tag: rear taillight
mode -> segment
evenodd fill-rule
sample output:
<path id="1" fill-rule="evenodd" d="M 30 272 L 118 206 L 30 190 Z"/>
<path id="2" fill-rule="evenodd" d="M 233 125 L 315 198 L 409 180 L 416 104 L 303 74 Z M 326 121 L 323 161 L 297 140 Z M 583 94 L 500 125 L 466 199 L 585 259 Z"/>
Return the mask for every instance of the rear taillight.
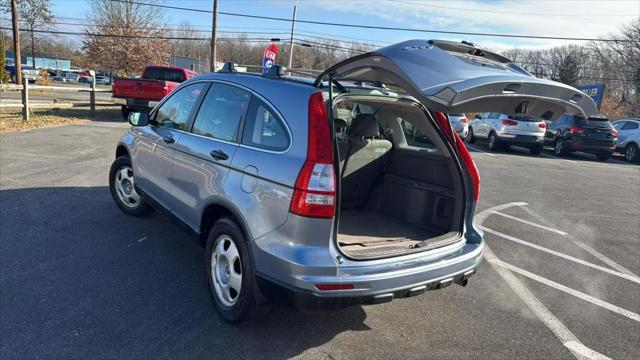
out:
<path id="1" fill-rule="evenodd" d="M 293 196 L 290 207 L 290 212 L 300 216 L 320 218 L 332 218 L 335 213 L 335 175 L 333 159 L 333 148 L 331 140 L 329 124 L 322 92 L 316 92 L 309 98 L 308 123 L 308 140 L 307 157 L 295 183 Z"/>
<path id="2" fill-rule="evenodd" d="M 502 124 L 506 126 L 515 126 L 519 123 L 517 121 L 509 119 L 507 119 L 502 121 Z"/>
<path id="3" fill-rule="evenodd" d="M 617 137 L 618 135 L 618 131 L 616 129 L 612 129 L 611 132 L 611 136 L 613 137 Z"/>
<path id="4" fill-rule="evenodd" d="M 568 132 L 572 134 L 582 134 L 584 133 L 584 129 L 577 127 L 570 127 L 569 129 L 568 127 Z"/>
<path id="5" fill-rule="evenodd" d="M 538 127 L 545 129 L 547 128 L 547 123 L 545 122 L 541 122 L 543 123 L 540 123 L 539 122 Z"/>
<path id="6" fill-rule="evenodd" d="M 478 169 L 467 148 L 457 132 L 453 132 L 453 136 L 455 137 L 455 141 L 450 140 L 455 147 L 458 153 L 462 159 L 467 170 L 473 183 L 474 192 L 473 196 L 474 202 L 477 202 L 479 198 L 480 182 L 480 177 Z M 440 112 L 436 112 L 435 115 L 437 121 L 441 124 L 447 120 L 445 115 Z"/>

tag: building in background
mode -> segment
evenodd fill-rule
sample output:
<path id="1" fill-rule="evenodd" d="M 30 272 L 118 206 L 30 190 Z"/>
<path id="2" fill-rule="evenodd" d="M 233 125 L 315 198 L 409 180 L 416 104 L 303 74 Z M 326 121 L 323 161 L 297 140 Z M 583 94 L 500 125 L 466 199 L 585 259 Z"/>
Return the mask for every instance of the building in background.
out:
<path id="1" fill-rule="evenodd" d="M 67 71 L 71 69 L 71 61 L 66 59 L 61 59 L 41 57 L 35 57 L 35 64 L 37 69 L 44 68 L 50 69 L 57 70 Z M 11 51 L 5 51 L 5 59 L 6 65 L 14 66 L 15 62 L 14 53 Z M 33 62 L 31 57 L 23 56 L 22 59 L 22 66 L 31 66 Z"/>

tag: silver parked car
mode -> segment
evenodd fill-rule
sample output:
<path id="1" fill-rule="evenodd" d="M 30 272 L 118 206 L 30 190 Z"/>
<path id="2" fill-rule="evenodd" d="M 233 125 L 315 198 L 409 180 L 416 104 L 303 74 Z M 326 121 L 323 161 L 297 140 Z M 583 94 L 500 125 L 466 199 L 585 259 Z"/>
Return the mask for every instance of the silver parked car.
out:
<path id="1" fill-rule="evenodd" d="M 466 139 L 468 135 L 469 123 L 468 119 L 464 113 L 454 113 L 452 114 L 448 114 L 449 118 L 451 124 L 454 129 L 462 139 Z"/>
<path id="2" fill-rule="evenodd" d="M 130 113 L 131 128 L 118 144 L 109 177 L 112 196 L 122 212 L 136 216 L 147 215 L 154 207 L 175 220 L 204 245 L 209 288 L 217 311 L 225 321 L 241 321 L 255 304 L 274 297 L 290 300 L 302 308 L 338 308 L 360 303 L 381 303 L 454 284 L 465 285 L 481 261 L 484 245 L 481 232 L 472 224 L 479 193 L 479 174 L 467 149 L 451 127 L 444 113 L 520 109 L 534 116 L 554 116 L 569 112 L 589 115 L 597 111 L 592 99 L 570 86 L 533 77 L 503 57 L 467 44 L 439 41 L 410 40 L 351 58 L 326 69 L 316 80 L 282 76 L 278 65 L 264 75 L 235 72 L 233 64 L 227 64 L 220 73 L 202 75 L 181 84 L 149 113 Z M 378 83 L 380 88 L 355 84 Z M 528 101 L 536 104 L 527 109 Z"/>
<path id="3" fill-rule="evenodd" d="M 618 140 L 616 144 L 616 150 L 624 155 L 626 160 L 630 162 L 636 162 L 640 161 L 640 119 L 632 118 L 621 119 L 614 122 L 613 127 L 618 131 Z"/>
<path id="4" fill-rule="evenodd" d="M 488 141 L 488 146 L 490 150 L 495 151 L 511 145 L 527 147 L 532 154 L 539 154 L 542 150 L 544 142 L 544 137 L 547 124 L 544 120 L 525 115 L 510 115 L 499 112 L 488 112 L 477 115 L 475 120 L 470 125 L 467 139 L 469 143 L 473 143 L 478 139 L 483 139 Z"/>

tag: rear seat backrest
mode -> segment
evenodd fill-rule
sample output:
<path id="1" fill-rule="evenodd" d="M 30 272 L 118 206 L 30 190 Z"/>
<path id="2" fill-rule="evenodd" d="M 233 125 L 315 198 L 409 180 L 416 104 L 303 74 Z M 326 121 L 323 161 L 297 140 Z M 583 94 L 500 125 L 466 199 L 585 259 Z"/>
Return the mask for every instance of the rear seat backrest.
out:
<path id="1" fill-rule="evenodd" d="M 347 156 L 348 149 L 349 145 L 347 136 L 346 135 L 346 130 L 348 126 L 347 121 L 339 118 L 334 118 L 334 130 L 336 133 L 336 139 L 338 147 L 339 161 L 339 167 L 340 173 L 342 173 Z"/>
<path id="2" fill-rule="evenodd" d="M 342 171 L 341 204 L 343 209 L 361 207 L 365 205 L 376 180 L 383 174 L 389 151 L 392 147 L 392 143 L 388 140 L 382 138 L 380 134 L 380 126 L 374 114 L 360 114 L 353 121 L 349 130 L 349 134 L 347 158 Z"/>

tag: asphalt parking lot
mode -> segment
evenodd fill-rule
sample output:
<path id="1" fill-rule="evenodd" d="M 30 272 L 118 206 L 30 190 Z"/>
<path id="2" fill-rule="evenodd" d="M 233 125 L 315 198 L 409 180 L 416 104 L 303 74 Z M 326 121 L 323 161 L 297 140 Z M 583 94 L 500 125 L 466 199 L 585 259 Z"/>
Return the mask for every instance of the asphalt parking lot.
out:
<path id="1" fill-rule="evenodd" d="M 416 297 L 375 306 L 353 307 L 336 313 L 304 314 L 278 304 L 267 307 L 259 317 L 236 326 L 224 323 L 215 313 L 208 294 L 202 249 L 162 216 L 156 214 L 143 219 L 126 216 L 114 204 L 109 193 L 107 175 L 117 139 L 125 132 L 126 124 L 109 122 L 0 134 L 0 357 L 4 359 L 57 358 L 343 358 L 560 359 L 636 359 L 640 358 L 640 167 L 614 159 L 604 163 L 582 153 L 559 160 L 549 152 L 537 157 L 520 150 L 489 154 L 485 146 L 476 143 L 472 150 L 483 179 L 476 220 L 484 229 L 489 249 L 479 271 L 466 288 L 453 286 Z"/>

